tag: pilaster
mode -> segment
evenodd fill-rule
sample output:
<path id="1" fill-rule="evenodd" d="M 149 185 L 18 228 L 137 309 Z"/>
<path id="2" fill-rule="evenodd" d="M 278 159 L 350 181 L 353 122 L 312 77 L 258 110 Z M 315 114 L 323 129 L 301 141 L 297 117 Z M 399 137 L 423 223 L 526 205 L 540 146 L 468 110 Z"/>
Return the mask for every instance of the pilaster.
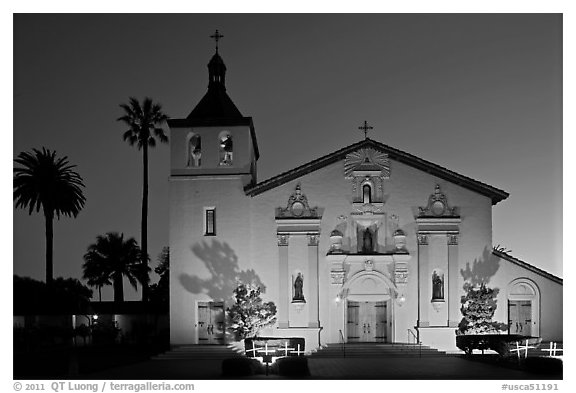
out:
<path id="1" fill-rule="evenodd" d="M 319 234 L 308 234 L 308 261 L 310 282 L 311 284 L 310 290 L 308 294 L 309 298 L 308 304 L 309 306 L 309 327 L 315 328 L 319 327 L 319 300 L 318 263 L 318 250 Z"/>
<path id="2" fill-rule="evenodd" d="M 290 294 L 288 283 L 289 278 L 288 255 L 288 250 L 289 234 L 278 234 L 279 269 L 279 296 L 278 319 L 278 326 L 281 328 L 288 328 L 289 294 Z"/>
<path id="3" fill-rule="evenodd" d="M 429 276 L 430 276 L 429 267 L 429 236 L 425 234 L 417 234 L 418 248 L 418 279 L 419 283 L 418 318 L 418 327 L 429 327 L 429 312 L 430 296 L 431 292 Z"/>
<path id="4" fill-rule="evenodd" d="M 459 238 L 458 234 L 447 234 L 448 250 L 448 292 L 447 296 L 448 302 L 448 326 L 453 327 L 457 327 L 460 319 L 460 305 L 458 293 L 458 281 L 459 251 L 458 246 Z"/>

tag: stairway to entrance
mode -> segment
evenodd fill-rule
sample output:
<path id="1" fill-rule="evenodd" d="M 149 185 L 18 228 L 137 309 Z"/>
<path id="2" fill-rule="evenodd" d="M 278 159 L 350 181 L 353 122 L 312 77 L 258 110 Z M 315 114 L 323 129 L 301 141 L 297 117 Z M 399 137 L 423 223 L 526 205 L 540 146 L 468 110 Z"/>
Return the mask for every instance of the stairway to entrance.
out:
<path id="1" fill-rule="evenodd" d="M 412 344 L 394 343 L 347 343 L 343 352 L 342 344 L 338 343 L 329 344 L 310 355 L 311 358 L 380 358 L 403 357 L 437 357 L 448 356 L 445 352 L 423 345 Z"/>
<path id="2" fill-rule="evenodd" d="M 171 350 L 153 357 L 152 360 L 201 360 L 205 359 L 220 360 L 236 357 L 243 357 L 244 355 L 239 353 L 225 345 L 187 345 L 175 347 Z"/>

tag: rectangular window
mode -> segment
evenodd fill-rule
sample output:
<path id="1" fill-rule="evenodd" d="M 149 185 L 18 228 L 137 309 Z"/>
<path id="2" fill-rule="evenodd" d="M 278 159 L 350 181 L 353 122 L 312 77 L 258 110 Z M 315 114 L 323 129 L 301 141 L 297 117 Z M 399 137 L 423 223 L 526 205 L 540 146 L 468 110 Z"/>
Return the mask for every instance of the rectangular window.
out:
<path id="1" fill-rule="evenodd" d="M 215 226 L 215 208 L 206 208 L 205 211 L 205 235 L 216 235 Z"/>

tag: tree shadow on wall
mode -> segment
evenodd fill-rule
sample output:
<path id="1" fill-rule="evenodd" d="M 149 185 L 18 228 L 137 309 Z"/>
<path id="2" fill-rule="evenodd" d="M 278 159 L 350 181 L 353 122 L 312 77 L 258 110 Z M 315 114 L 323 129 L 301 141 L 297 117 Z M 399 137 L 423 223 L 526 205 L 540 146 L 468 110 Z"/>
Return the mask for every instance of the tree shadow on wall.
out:
<path id="1" fill-rule="evenodd" d="M 204 279 L 194 275 L 182 274 L 179 276 L 179 280 L 183 287 L 188 291 L 195 294 L 204 293 L 211 298 L 215 300 L 229 300 L 233 295 L 233 291 L 237 286 L 239 282 L 249 284 L 259 285 L 263 294 L 267 288 L 253 269 L 244 270 L 240 270 L 238 262 L 238 258 L 233 249 L 226 243 L 220 242 L 214 239 L 209 245 L 205 240 L 190 247 L 193 252 L 205 265 L 210 274 L 210 278 Z"/>
<path id="2" fill-rule="evenodd" d="M 492 249 L 487 247 L 483 251 L 481 258 L 477 258 L 471 263 L 467 261 L 465 269 L 460 269 L 460 273 L 464 280 L 463 288 L 465 295 L 461 296 L 461 310 L 463 317 L 459 324 L 459 331 L 462 333 L 470 332 L 477 333 L 481 331 L 485 333 L 495 332 L 506 329 L 507 325 L 502 323 L 493 322 L 492 318 L 497 307 L 497 299 L 500 289 L 495 287 L 493 288 L 489 286 L 491 278 L 495 276 L 500 266 L 500 259 L 492 253 Z M 476 302 L 476 305 L 470 306 L 470 301 Z M 487 295 L 480 296 L 483 292 Z M 473 310 L 472 314 L 469 313 Z"/>
<path id="3" fill-rule="evenodd" d="M 482 283 L 488 286 L 491 278 L 498 272 L 500 265 L 500 261 L 498 257 L 493 254 L 491 248 L 485 247 L 481 258 L 477 258 L 471 263 L 467 261 L 465 269 L 460 269 L 460 273 L 464 280 L 463 288 L 466 292 L 471 288 L 479 287 Z M 497 290 L 499 289 L 495 288 L 493 289 Z"/>

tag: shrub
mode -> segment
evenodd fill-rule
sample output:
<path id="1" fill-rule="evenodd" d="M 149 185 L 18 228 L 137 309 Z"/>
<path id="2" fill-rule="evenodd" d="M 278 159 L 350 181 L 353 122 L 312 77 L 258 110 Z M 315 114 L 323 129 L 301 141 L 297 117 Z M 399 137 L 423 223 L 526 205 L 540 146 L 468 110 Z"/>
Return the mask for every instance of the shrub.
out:
<path id="1" fill-rule="evenodd" d="M 240 284 L 233 290 L 234 294 L 235 302 L 232 307 L 227 309 L 231 324 L 229 330 L 235 334 L 238 339 L 243 339 L 256 336 L 261 329 L 274 323 L 276 319 L 276 305 L 272 302 L 268 302 L 264 303 L 260 296 L 262 291 L 259 286 L 248 284 Z"/>
<path id="2" fill-rule="evenodd" d="M 541 338 L 535 337 L 529 337 L 518 335 L 483 334 L 470 334 L 468 335 L 460 335 L 456 336 L 456 344 L 458 348 L 462 350 L 467 354 L 472 354 L 473 349 L 482 350 L 493 350 L 503 357 L 516 356 L 516 353 L 511 351 L 511 349 L 516 349 L 516 343 L 519 342 L 525 343 L 527 339 L 530 346 L 536 346 L 541 342 Z"/>
<path id="3" fill-rule="evenodd" d="M 548 357 L 530 357 L 525 360 L 525 366 L 528 371 L 535 373 L 545 374 L 562 375 L 563 371 L 563 361 L 559 359 Z"/>
<path id="4" fill-rule="evenodd" d="M 254 359 L 242 357 L 232 358 L 225 359 L 222 363 L 222 376 L 227 377 L 240 377 L 251 376 L 262 372 L 262 367 L 261 363 Z"/>
<path id="5" fill-rule="evenodd" d="M 461 297 L 461 311 L 463 318 L 459 325 L 459 329 L 456 334 L 479 334 L 496 333 L 502 330 L 506 330 L 508 325 L 492 321 L 497 305 L 496 297 L 497 297 L 499 290 L 490 288 L 483 283 L 478 288 L 469 284 L 465 285 L 466 295 Z"/>
<path id="6" fill-rule="evenodd" d="M 99 323 L 92 326 L 92 338 L 94 344 L 102 344 L 107 345 L 115 343 L 120 333 L 120 329 L 116 327 L 113 323 Z"/>
<path id="7" fill-rule="evenodd" d="M 295 377 L 306 377 L 310 376 L 310 372 L 308 366 L 308 358 L 300 356 L 298 357 L 289 357 L 281 358 L 277 360 L 278 373 L 280 376 Z"/>

